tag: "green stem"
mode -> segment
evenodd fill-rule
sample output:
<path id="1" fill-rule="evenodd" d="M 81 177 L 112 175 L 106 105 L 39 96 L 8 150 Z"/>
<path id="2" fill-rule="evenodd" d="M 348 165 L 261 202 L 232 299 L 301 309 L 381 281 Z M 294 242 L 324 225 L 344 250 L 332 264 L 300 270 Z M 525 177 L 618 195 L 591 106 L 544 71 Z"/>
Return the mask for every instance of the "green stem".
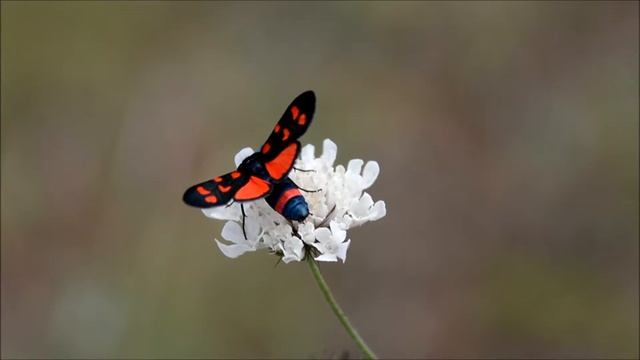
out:
<path id="1" fill-rule="evenodd" d="M 338 304 L 333 296 L 329 287 L 325 281 L 316 262 L 310 254 L 307 255 L 309 266 L 325 298 L 343 326 L 352 338 L 363 354 L 364 358 L 369 359 L 377 359 L 376 355 L 368 346 L 353 326 Z"/>

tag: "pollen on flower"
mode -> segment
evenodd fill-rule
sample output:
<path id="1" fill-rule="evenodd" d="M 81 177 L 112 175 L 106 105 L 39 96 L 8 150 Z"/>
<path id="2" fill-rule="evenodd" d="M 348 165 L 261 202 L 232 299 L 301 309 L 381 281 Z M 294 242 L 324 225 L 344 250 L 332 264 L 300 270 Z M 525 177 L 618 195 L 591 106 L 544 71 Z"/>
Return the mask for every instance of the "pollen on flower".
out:
<path id="1" fill-rule="evenodd" d="M 380 172 L 379 164 L 374 161 L 365 162 L 359 159 L 349 161 L 347 167 L 340 165 L 334 166 L 337 153 L 337 145 L 327 138 L 323 143 L 321 155 L 316 158 L 314 146 L 309 144 L 303 147 L 294 167 L 305 171 L 292 170 L 288 176 L 299 187 L 306 189 L 323 189 L 321 191 L 303 194 L 309 208 L 310 215 L 301 223 L 289 221 L 276 211 L 263 199 L 243 203 L 246 216 L 244 233 L 242 229 L 242 215 L 238 202 L 226 207 L 222 206 L 203 210 L 204 214 L 209 217 L 227 221 L 221 235 L 229 243 L 224 243 L 216 239 L 216 243 L 225 256 L 234 258 L 251 251 L 266 249 L 282 257 L 283 262 L 301 261 L 307 256 L 312 256 L 319 261 L 345 261 L 351 240 L 347 238 L 347 230 L 370 221 L 378 220 L 386 215 L 386 203 L 381 200 L 375 201 L 365 190 L 372 186 Z M 237 153 L 234 159 L 237 166 L 254 151 L 246 148 Z"/>

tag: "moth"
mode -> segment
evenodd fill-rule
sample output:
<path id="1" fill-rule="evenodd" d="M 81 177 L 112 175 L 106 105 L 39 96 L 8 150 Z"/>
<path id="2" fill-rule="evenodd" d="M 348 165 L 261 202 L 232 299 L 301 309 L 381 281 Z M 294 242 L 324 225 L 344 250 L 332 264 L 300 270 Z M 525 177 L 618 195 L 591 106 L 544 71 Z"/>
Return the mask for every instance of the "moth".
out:
<path id="1" fill-rule="evenodd" d="M 301 145 L 298 140 L 307 130 L 313 119 L 316 99 L 313 91 L 306 91 L 295 98 L 278 121 L 266 141 L 259 150 L 248 157 L 233 171 L 189 187 L 183 195 L 183 200 L 186 204 L 200 208 L 207 208 L 240 202 L 243 215 L 243 224 L 245 215 L 242 203 L 264 198 L 269 205 L 288 220 L 303 221 L 309 214 L 309 207 L 299 188 L 288 176 L 300 152 Z"/>

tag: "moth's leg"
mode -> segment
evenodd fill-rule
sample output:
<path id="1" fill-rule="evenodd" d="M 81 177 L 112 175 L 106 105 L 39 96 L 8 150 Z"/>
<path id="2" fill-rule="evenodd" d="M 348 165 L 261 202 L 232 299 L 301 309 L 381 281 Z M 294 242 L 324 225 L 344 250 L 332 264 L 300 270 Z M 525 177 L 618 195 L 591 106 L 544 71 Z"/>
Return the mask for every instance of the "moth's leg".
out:
<path id="1" fill-rule="evenodd" d="M 334 211 L 336 207 L 336 205 L 334 205 L 325 218 L 326 219 L 323 219 L 321 223 L 316 226 L 316 228 L 323 226 L 327 221 L 330 217 L 331 215 Z"/>
<path id="2" fill-rule="evenodd" d="M 245 221 L 246 215 L 245 213 L 243 204 L 241 202 L 242 220 L 242 229 L 245 240 L 248 240 L 247 237 L 245 229 Z"/>
<path id="3" fill-rule="evenodd" d="M 302 169 L 300 169 L 294 166 L 293 169 L 297 171 L 304 172 L 316 172 L 316 170 L 310 169 L 306 170 Z"/>
<path id="4" fill-rule="evenodd" d="M 294 182 L 294 185 L 300 190 L 305 191 L 303 192 L 313 193 L 317 192 L 322 191 L 322 189 L 312 190 L 305 189 L 299 186 Z"/>
<path id="5" fill-rule="evenodd" d="M 312 190 L 308 190 L 304 188 L 301 188 L 299 185 L 298 188 L 299 189 L 305 192 L 312 192 L 310 193 L 322 191 L 322 189 Z"/>

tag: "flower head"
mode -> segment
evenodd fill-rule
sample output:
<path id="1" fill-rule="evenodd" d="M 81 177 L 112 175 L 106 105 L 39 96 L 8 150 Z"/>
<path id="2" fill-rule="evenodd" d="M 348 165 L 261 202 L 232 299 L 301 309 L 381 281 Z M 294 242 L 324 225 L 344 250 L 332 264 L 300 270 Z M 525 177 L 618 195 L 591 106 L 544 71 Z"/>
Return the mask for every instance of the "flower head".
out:
<path id="1" fill-rule="evenodd" d="M 244 228 L 240 204 L 203 209 L 204 214 L 211 218 L 227 221 L 222 231 L 222 238 L 230 243 L 224 243 L 216 239 L 216 243 L 225 256 L 235 258 L 247 252 L 266 248 L 281 256 L 283 262 L 300 261 L 305 258 L 307 251 L 319 261 L 345 261 L 350 240 L 345 241 L 347 230 L 370 221 L 378 220 L 386 215 L 386 207 L 384 201 L 374 202 L 371 196 L 365 192 L 375 181 L 380 171 L 378 163 L 372 160 L 365 164 L 363 160 L 357 159 L 350 160 L 346 168 L 341 165 L 333 166 L 337 153 L 337 145 L 327 138 L 323 143 L 323 151 L 321 157 L 315 157 L 313 145 L 304 145 L 294 167 L 305 171 L 292 170 L 289 175 L 292 181 L 303 189 L 320 189 L 315 192 L 302 192 L 311 213 L 302 223 L 295 223 L 288 220 L 271 208 L 264 199 L 243 203 L 245 213 Z M 254 152 L 249 148 L 244 148 L 235 157 L 236 166 Z"/>

